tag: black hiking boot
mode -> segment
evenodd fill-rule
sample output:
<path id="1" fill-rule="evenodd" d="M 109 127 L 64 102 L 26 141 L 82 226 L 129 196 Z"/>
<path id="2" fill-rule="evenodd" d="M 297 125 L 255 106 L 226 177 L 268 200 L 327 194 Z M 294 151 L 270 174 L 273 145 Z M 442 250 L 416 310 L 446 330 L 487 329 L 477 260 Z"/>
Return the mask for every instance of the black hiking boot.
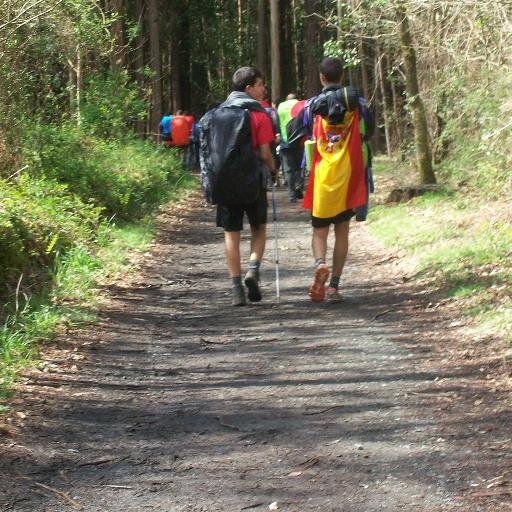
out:
<path id="1" fill-rule="evenodd" d="M 244 288 L 242 286 L 232 287 L 232 306 L 246 306 L 247 304 Z"/>
<path id="2" fill-rule="evenodd" d="M 245 277 L 244 281 L 245 285 L 248 289 L 248 297 L 251 302 L 257 302 L 261 301 L 262 297 L 259 285 L 259 272 L 254 269 L 249 269 Z"/>

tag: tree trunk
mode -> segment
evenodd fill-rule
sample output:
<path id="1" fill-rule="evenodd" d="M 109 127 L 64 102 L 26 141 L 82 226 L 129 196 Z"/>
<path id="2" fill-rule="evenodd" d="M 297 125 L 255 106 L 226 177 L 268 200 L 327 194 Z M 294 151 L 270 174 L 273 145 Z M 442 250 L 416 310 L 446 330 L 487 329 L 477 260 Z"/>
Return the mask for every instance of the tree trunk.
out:
<path id="1" fill-rule="evenodd" d="M 311 97 L 318 93 L 321 86 L 319 78 L 318 68 L 319 62 L 319 56 L 317 52 L 319 36 L 319 28 L 317 19 L 315 14 L 318 4 L 317 0 L 305 0 L 304 8 L 306 17 L 305 24 L 305 47 L 306 91 L 306 96 Z"/>
<path id="2" fill-rule="evenodd" d="M 237 18 L 238 40 L 238 49 L 239 65 L 242 61 L 243 57 L 243 17 L 242 15 L 243 11 L 242 4 L 242 0 L 237 0 Z"/>
<path id="3" fill-rule="evenodd" d="M 397 91 L 397 87 L 396 80 L 392 77 L 390 84 L 392 99 L 393 113 L 394 121 L 393 125 L 394 129 L 394 135 L 393 139 L 395 150 L 399 151 L 402 159 L 403 159 L 402 144 L 402 131 L 401 120 L 402 120 L 400 104 L 399 99 L 399 92 Z"/>
<path id="4" fill-rule="evenodd" d="M 181 88 L 180 71 L 181 67 L 180 48 L 179 44 L 180 40 L 180 30 L 178 16 L 176 12 L 176 7 L 172 6 L 172 17 L 170 25 L 171 27 L 171 57 L 170 55 L 171 66 L 170 70 L 171 76 L 171 89 L 172 93 L 171 102 L 171 110 L 175 112 L 177 110 L 181 108 Z"/>
<path id="5" fill-rule="evenodd" d="M 258 67 L 262 72 L 266 76 L 268 76 L 267 57 L 267 40 L 266 17 L 266 0 L 258 0 L 258 21 L 257 44 L 257 63 Z"/>
<path id="6" fill-rule="evenodd" d="M 409 26 L 409 21 L 407 13 L 403 5 L 396 8 L 400 37 L 400 45 L 404 62 L 406 81 L 406 88 L 409 107 L 411 111 L 414 129 L 417 161 L 417 165 L 421 183 L 426 184 L 432 184 L 436 183 L 436 178 L 432 166 L 432 155 L 427 123 L 424 106 L 420 95 L 417 72 L 416 55 L 413 45 L 412 37 Z"/>
<path id="7" fill-rule="evenodd" d="M 81 113 L 82 99 L 83 80 L 82 65 L 82 51 L 79 46 L 77 49 L 76 78 L 76 102 L 77 124 L 80 128 L 82 119 Z"/>
<path id="8" fill-rule="evenodd" d="M 152 100 L 150 122 L 151 130 L 155 132 L 156 139 L 156 128 L 162 116 L 162 104 L 161 57 L 159 35 L 159 23 L 158 0 L 148 0 L 148 17 L 150 41 L 150 66 L 153 72 L 152 83 Z"/>
<path id="9" fill-rule="evenodd" d="M 337 40 L 341 48 L 341 46 L 343 39 L 343 20 L 345 13 L 345 4 L 344 0 L 337 0 Z"/>
<path id="10" fill-rule="evenodd" d="M 363 97 L 368 101 L 370 100 L 369 83 L 368 72 L 366 64 L 367 58 L 364 45 L 364 39 L 360 34 L 358 42 L 358 54 L 360 61 L 361 76 L 362 90 Z"/>
<path id="11" fill-rule="evenodd" d="M 271 68 L 272 90 L 271 95 L 274 102 L 280 97 L 281 93 L 280 55 L 280 51 L 279 8 L 279 0 L 270 0 L 271 12 Z"/>
<path id="12" fill-rule="evenodd" d="M 299 60 L 299 48 L 298 41 L 299 37 L 298 30 L 297 13 L 297 9 L 296 0 L 292 0 L 292 19 L 293 41 L 293 52 L 294 74 L 294 88 L 297 93 L 300 81 Z"/>
<path id="13" fill-rule="evenodd" d="M 144 17 L 143 0 L 135 0 L 135 14 L 139 28 L 137 36 L 134 60 L 135 76 L 140 97 L 142 97 L 144 93 L 144 77 L 143 73 L 144 63 L 144 45 L 145 41 L 144 32 Z M 145 134 L 145 128 L 146 122 L 143 120 L 137 120 L 136 125 L 136 133 L 143 137 Z"/>
<path id="14" fill-rule="evenodd" d="M 389 113 L 388 101 L 385 84 L 385 76 L 383 64 L 383 56 L 381 53 L 380 45 L 377 41 L 376 48 L 376 69 L 378 76 L 377 76 L 381 97 L 382 112 L 384 124 L 386 148 L 388 157 L 392 158 L 391 139 L 391 135 Z"/>
<path id="15" fill-rule="evenodd" d="M 113 50 L 110 57 L 111 68 L 115 70 L 119 70 L 123 68 L 125 64 L 125 51 L 124 46 L 123 23 L 123 4 L 122 0 L 108 0 L 108 10 L 117 17 L 115 19 L 111 26 L 111 31 L 113 43 Z"/>
<path id="16" fill-rule="evenodd" d="M 213 76 L 212 71 L 213 69 L 211 61 L 211 57 L 210 52 L 206 51 L 206 70 L 207 82 L 208 88 L 206 93 L 207 103 L 211 100 L 211 96 L 213 84 Z M 206 29 L 207 25 L 204 14 L 203 16 L 202 14 L 200 19 L 201 25 L 202 41 L 205 48 L 207 48 L 207 35 Z"/>

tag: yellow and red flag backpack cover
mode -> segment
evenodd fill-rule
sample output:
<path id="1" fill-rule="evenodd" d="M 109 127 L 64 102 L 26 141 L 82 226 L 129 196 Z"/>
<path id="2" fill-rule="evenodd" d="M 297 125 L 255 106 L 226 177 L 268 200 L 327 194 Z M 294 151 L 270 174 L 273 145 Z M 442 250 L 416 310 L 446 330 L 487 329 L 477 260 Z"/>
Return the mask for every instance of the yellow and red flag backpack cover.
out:
<path id="1" fill-rule="evenodd" d="M 333 125 L 319 115 L 315 117 L 313 129 L 313 136 L 316 142 L 307 190 L 302 205 L 303 207 L 311 210 L 314 217 L 323 218 L 331 218 L 344 211 L 356 208 L 366 204 L 367 198 L 365 168 L 362 149 L 362 142 L 359 127 L 359 113 L 356 109 L 352 111 L 346 111 L 342 123 Z"/>

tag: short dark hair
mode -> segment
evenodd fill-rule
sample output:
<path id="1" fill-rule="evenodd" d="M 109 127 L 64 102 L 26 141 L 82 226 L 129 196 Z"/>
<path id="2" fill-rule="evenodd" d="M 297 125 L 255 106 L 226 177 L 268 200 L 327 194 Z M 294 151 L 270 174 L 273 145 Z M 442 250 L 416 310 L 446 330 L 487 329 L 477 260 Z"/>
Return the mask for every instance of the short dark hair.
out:
<path id="1" fill-rule="evenodd" d="M 258 78 L 263 78 L 261 71 L 254 67 L 250 66 L 244 66 L 235 71 L 233 78 L 233 89 L 236 91 L 245 91 L 246 86 L 253 86 L 256 82 Z"/>
<path id="2" fill-rule="evenodd" d="M 336 83 L 341 81 L 343 74 L 343 61 L 339 58 L 335 58 L 329 57 L 323 59 L 319 67 L 319 72 L 324 75 L 326 80 L 331 83 Z"/>

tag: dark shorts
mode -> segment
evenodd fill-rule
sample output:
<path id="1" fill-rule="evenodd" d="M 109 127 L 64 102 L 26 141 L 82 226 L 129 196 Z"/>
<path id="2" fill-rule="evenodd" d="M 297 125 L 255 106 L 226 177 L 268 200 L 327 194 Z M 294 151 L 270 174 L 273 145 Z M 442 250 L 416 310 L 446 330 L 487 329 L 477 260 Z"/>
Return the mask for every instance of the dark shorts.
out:
<path id="1" fill-rule="evenodd" d="M 254 227 L 267 223 L 267 209 L 268 205 L 266 191 L 261 191 L 257 200 L 253 203 L 236 205 L 217 205 L 217 214 L 216 218 L 217 226 L 224 228 L 225 231 L 242 231 L 244 214 L 247 214 L 249 224 Z"/>
<path id="2" fill-rule="evenodd" d="M 354 210 L 350 209 L 351 210 L 346 210 L 333 217 L 327 218 L 320 218 L 311 216 L 312 226 L 315 228 L 320 228 L 329 226 L 331 224 L 337 224 L 349 221 L 355 214 Z"/>

